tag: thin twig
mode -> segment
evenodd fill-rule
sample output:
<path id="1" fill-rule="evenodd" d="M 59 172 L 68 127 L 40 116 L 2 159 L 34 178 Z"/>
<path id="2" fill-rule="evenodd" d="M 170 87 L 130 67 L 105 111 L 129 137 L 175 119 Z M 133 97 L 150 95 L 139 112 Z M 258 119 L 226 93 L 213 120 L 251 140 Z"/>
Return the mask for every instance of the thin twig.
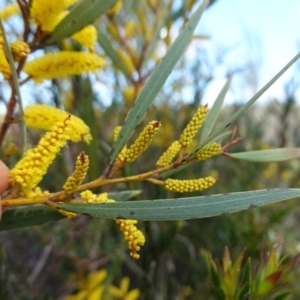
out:
<path id="1" fill-rule="evenodd" d="M 21 116 L 21 128 L 22 150 L 23 154 L 26 150 L 26 131 L 24 114 L 21 95 L 19 86 L 19 82 L 17 73 L 14 65 L 14 61 L 13 58 L 9 44 L 5 31 L 1 17 L 0 18 L 0 30 L 1 28 L 4 44 L 4 50 L 10 66 L 12 74 L 12 80 L 9 80 L 10 84 L 12 88 L 12 94 L 10 106 L 10 110 L 7 111 L 7 115 L 6 116 L 5 121 L 12 118 L 13 110 L 14 112 L 15 101 L 17 101 L 19 108 Z M 6 128 L 5 132 L 6 132 L 9 126 L 9 123 L 3 124 Z M 5 133 L 3 136 L 1 136 L 0 143 L 0 147 L 2 143 L 4 138 Z M 2 133 L 2 130 L 3 126 L 2 126 L 1 131 Z"/>

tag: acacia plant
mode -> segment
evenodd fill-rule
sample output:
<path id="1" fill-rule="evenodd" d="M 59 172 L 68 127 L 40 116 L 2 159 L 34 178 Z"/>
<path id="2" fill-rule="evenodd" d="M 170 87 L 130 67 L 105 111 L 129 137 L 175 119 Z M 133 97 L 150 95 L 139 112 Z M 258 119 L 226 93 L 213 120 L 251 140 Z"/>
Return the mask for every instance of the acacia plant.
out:
<path id="1" fill-rule="evenodd" d="M 145 244 L 145 237 L 137 226 L 138 220 L 176 220 L 208 217 L 226 213 L 231 213 L 265 204 L 297 197 L 300 193 L 298 189 L 282 189 L 241 192 L 223 195 L 200 196 L 150 201 L 121 202 L 116 192 L 113 197 L 108 193 L 95 194 L 90 190 L 121 183 L 145 181 L 165 189 L 179 193 L 202 191 L 217 183 L 218 179 L 211 176 L 200 178 L 172 179 L 173 174 L 188 168 L 192 163 L 200 162 L 218 155 L 255 162 L 282 161 L 299 157 L 299 149 L 287 148 L 237 153 L 229 153 L 229 148 L 241 140 L 236 136 L 236 129 L 229 126 L 270 87 L 300 56 L 296 56 L 245 104 L 221 125 L 215 125 L 233 76 L 229 77 L 211 109 L 204 105 L 198 107 L 182 132 L 176 133 L 177 137 L 153 164 L 153 168 L 139 174 L 119 175 L 126 165 L 134 163 L 146 151 L 158 132 L 164 130 L 164 124 L 159 120 L 151 120 L 141 131 L 137 129 L 173 69 L 191 40 L 195 28 L 208 4 L 205 0 L 191 13 L 192 9 L 197 5 L 196 1 L 187 1 L 183 4 L 184 20 L 181 30 L 176 39 L 171 43 L 170 32 L 177 15 L 168 14 L 173 1 L 136 1 L 130 4 L 115 0 L 100 1 L 86 0 L 64 0 L 57 2 L 38 0 L 28 1 L 19 0 L 1 11 L 0 70 L 11 91 L 5 118 L 0 131 L 0 146 L 4 145 L 4 139 L 11 125 L 18 122 L 23 148 L 23 155 L 9 173 L 10 188 L 1 196 L 2 219 L 0 225 L 1 231 L 39 224 L 64 218 L 73 218 L 80 214 L 87 214 L 94 217 L 114 219 L 127 241 L 131 257 L 138 260 L 140 248 Z M 127 112 L 124 122 L 116 127 L 111 135 L 114 140 L 107 163 L 102 161 L 96 179 L 83 183 L 91 160 L 85 152 L 78 153 L 73 172 L 61 185 L 61 190 L 43 190 L 39 185 L 56 157 L 68 143 L 90 143 L 93 138 L 89 127 L 81 118 L 64 109 L 43 104 L 28 105 L 24 110 L 20 87 L 32 83 L 39 84 L 43 81 L 83 74 L 105 72 L 108 58 L 115 68 L 125 76 L 128 85 L 123 91 Z M 26 128 L 37 128 L 46 131 L 36 146 L 28 148 Z M 6 21 L 15 14 L 21 15 L 23 25 L 21 33 L 7 30 L 5 26 Z M 168 49 L 163 59 L 156 54 L 161 29 L 167 32 L 164 41 Z M 134 12 L 135 19 L 128 21 L 117 16 L 129 6 Z M 145 17 L 145 8 L 153 13 L 149 19 Z M 100 165 L 98 161 L 91 161 L 94 167 Z M 38 50 L 43 50 L 41 56 L 34 55 Z M 112 37 L 118 42 L 117 48 L 112 41 Z M 140 42 L 133 42 L 132 36 Z M 134 190 L 128 195 L 136 195 Z M 138 136 L 132 141 L 133 134 Z"/>

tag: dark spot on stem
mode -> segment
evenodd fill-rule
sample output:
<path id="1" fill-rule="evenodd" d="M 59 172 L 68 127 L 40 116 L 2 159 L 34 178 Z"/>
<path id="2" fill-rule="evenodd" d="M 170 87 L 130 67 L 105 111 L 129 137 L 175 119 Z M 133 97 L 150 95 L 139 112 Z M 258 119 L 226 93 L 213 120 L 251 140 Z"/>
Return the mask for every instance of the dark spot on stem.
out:
<path id="1" fill-rule="evenodd" d="M 134 215 L 136 213 L 134 211 L 130 211 L 130 215 Z"/>

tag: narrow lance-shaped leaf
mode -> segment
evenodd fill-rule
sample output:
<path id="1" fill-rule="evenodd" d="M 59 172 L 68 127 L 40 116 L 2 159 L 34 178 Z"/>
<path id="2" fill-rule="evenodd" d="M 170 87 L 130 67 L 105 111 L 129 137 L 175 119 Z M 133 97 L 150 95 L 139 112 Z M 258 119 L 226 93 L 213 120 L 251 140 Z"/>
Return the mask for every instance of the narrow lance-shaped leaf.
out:
<path id="1" fill-rule="evenodd" d="M 47 206 L 43 205 L 36 205 L 34 206 L 29 206 L 12 209 L 7 210 L 3 215 L 0 224 L 0 231 L 8 230 L 26 227 L 43 224 L 52 221 L 56 221 L 64 218 L 65 217 L 55 210 Z"/>
<path id="2" fill-rule="evenodd" d="M 102 1 L 96 0 L 82 0 L 76 5 L 74 7 L 66 17 L 56 26 L 54 30 L 46 41 L 47 44 L 52 44 L 60 42 L 63 39 L 69 37 L 73 34 L 77 32 L 86 26 L 91 24 L 96 21 L 99 17 L 108 11 L 118 0 L 106 0 Z"/>
<path id="3" fill-rule="evenodd" d="M 300 53 L 298 53 L 294 58 L 275 75 L 268 83 L 264 86 L 250 99 L 243 105 L 242 105 L 238 111 L 237 111 L 222 124 L 215 130 L 212 133 L 207 139 L 203 141 L 204 145 L 210 142 L 214 137 L 218 135 L 228 126 L 233 122 L 247 110 L 254 102 L 280 78 L 285 72 L 287 70 L 300 58 Z"/>
<path id="4" fill-rule="evenodd" d="M 158 65 L 140 93 L 131 109 L 127 115 L 124 124 L 112 150 L 110 159 L 110 163 L 114 161 L 120 151 L 128 140 L 132 135 L 137 125 L 139 125 L 148 109 L 153 102 L 156 96 L 164 84 L 172 70 L 183 53 L 188 44 L 206 6 L 208 0 L 205 0 L 194 13 L 170 48 L 166 55 Z"/>
<path id="5" fill-rule="evenodd" d="M 121 61 L 120 57 L 116 52 L 112 46 L 111 43 L 103 33 L 99 32 L 98 33 L 98 42 L 104 51 L 106 55 L 110 58 L 116 67 L 120 69 L 123 73 L 124 75 L 129 76 L 130 76 L 130 72 L 128 70 L 124 65 L 122 59 Z"/>
<path id="6" fill-rule="evenodd" d="M 242 160 L 257 162 L 276 162 L 289 160 L 299 158 L 300 156 L 300 148 L 279 148 L 277 149 L 261 150 L 244 152 L 236 153 L 230 153 L 226 154 L 227 156 L 235 159 Z"/>
<path id="7" fill-rule="evenodd" d="M 254 208 L 258 206 L 295 198 L 300 196 L 300 189 L 274 189 L 270 190 L 263 190 L 206 196 L 172 199 L 144 201 L 125 202 L 102 204 L 58 204 L 59 208 L 74 212 L 88 214 L 95 217 L 112 218 L 117 218 L 134 219 L 148 221 L 157 221 L 176 220 L 202 218 L 210 217 L 228 213 L 232 213 L 247 209 Z"/>
<path id="8" fill-rule="evenodd" d="M 201 129 L 201 133 L 199 143 L 199 147 L 201 147 L 206 146 L 201 142 L 207 139 L 211 132 L 219 115 L 220 112 L 225 99 L 225 97 L 230 86 L 232 79 L 232 75 L 230 75 L 224 86 L 217 97 L 212 107 L 209 112 Z"/>
<path id="9" fill-rule="evenodd" d="M 11 72 L 13 86 L 14 88 L 15 97 L 17 101 L 18 104 L 21 117 L 21 132 L 22 150 L 23 154 L 25 153 L 26 149 L 27 139 L 26 134 L 26 130 L 24 114 L 22 99 L 20 89 L 18 75 L 15 66 L 13 57 L 9 44 L 8 38 L 7 38 L 5 29 L 0 15 L 0 30 L 3 41 L 4 50 L 7 57 Z M 1 219 L 1 213 L 0 214 L 0 221 Z M 1 208 L 0 211 L 1 212 Z"/>

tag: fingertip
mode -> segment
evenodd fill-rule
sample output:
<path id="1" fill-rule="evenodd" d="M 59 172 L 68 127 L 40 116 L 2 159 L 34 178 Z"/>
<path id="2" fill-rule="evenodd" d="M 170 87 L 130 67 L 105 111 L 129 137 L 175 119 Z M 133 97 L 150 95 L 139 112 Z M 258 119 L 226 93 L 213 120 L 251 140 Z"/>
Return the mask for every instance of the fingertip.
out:
<path id="1" fill-rule="evenodd" d="M 0 193 L 4 192 L 8 187 L 9 185 L 9 170 L 7 166 L 0 160 Z"/>

